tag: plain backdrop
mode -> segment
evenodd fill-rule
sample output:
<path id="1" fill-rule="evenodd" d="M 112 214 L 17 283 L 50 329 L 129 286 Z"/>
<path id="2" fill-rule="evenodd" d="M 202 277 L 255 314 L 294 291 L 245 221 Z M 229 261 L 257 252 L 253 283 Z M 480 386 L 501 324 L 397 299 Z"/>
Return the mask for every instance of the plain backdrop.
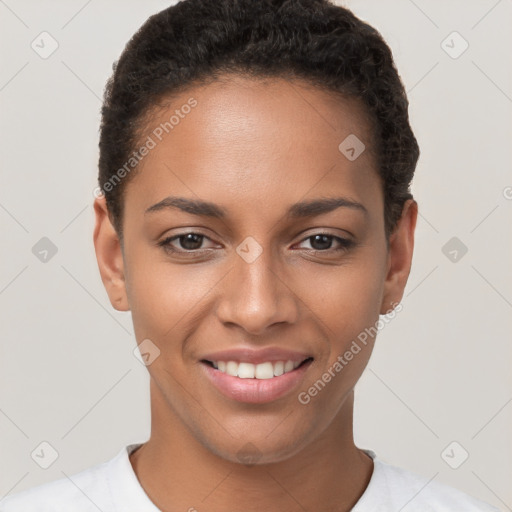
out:
<path id="1" fill-rule="evenodd" d="M 512 201 L 511 146 L 512 136 L 511 1 L 350 0 L 343 3 L 379 30 L 391 47 L 409 97 L 411 123 L 422 151 L 412 190 L 419 205 L 414 262 L 400 312 L 380 333 L 370 363 L 356 388 L 355 433 L 357 445 L 374 450 L 383 460 L 459 488 L 505 510 L 512 510 L 512 379 L 510 369 L 512 358 L 512 239 L 511 235 Z M 125 43 L 147 17 L 171 4 L 164 0 L 70 1 L 0 0 L 0 156 L 1 176 L 0 199 L 1 244 L 0 287 L 1 335 L 0 380 L 0 497 L 76 472 L 113 457 L 125 443 L 145 441 L 150 433 L 148 371 L 133 354 L 136 344 L 129 314 L 113 310 L 99 277 L 92 240 L 94 220 L 92 205 L 97 172 L 99 115 L 104 85 Z M 49 443 L 59 456 L 48 469 L 41 468 L 30 454 Z M 57 41 L 58 48 L 45 59 L 32 47 L 45 36 L 45 52 Z"/>

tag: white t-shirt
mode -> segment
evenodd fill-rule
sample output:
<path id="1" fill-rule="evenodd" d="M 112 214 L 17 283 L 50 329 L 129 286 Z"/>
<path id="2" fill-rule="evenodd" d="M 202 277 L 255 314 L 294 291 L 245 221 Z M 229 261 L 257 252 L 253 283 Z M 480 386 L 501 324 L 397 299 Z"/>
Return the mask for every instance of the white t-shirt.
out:
<path id="1" fill-rule="evenodd" d="M 161 512 L 147 495 L 140 484 L 129 460 L 129 454 L 143 443 L 127 445 L 111 460 L 94 466 L 74 475 L 43 484 L 17 493 L 0 500 L 0 512 Z M 374 468 L 369 484 L 351 512 L 500 512 L 497 508 L 493 507 L 449 486 L 425 478 L 403 469 L 392 466 L 378 459 L 372 450 L 363 450 L 374 460 Z"/>

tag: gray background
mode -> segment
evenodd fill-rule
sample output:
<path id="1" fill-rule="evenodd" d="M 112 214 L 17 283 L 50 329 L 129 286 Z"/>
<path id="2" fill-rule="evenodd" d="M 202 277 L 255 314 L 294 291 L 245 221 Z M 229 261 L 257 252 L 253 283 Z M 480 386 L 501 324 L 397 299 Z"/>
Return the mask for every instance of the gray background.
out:
<path id="1" fill-rule="evenodd" d="M 413 266 L 400 313 L 380 332 L 375 352 L 357 387 L 355 426 L 357 445 L 375 450 L 382 459 L 461 489 L 506 510 L 512 510 L 512 438 L 511 334 L 512 322 L 512 240 L 510 229 L 512 206 L 511 143 L 512 139 L 511 0 L 467 1 L 353 0 L 343 3 L 377 28 L 391 46 L 409 96 L 411 121 L 422 151 L 412 190 L 420 206 Z M 113 457 L 124 444 L 146 440 L 149 434 L 148 370 L 132 355 L 136 345 L 129 313 L 118 313 L 111 307 L 99 276 L 93 246 L 93 191 L 96 181 L 99 112 L 104 84 L 126 41 L 148 16 L 169 5 L 169 1 L 56 1 L 0 0 L 0 125 L 2 186 L 0 190 L 1 253 L 0 282 L 1 340 L 0 375 L 0 497 L 76 472 Z M 30 45 L 45 30 L 60 44 L 53 54 L 44 60 Z M 46 440 L 58 453 L 58 459 L 44 470 L 30 456 Z M 44 236 L 51 240 L 58 252 L 35 256 L 48 241 L 39 242 Z M 470 45 L 457 59 L 463 43 L 451 32 L 457 31 Z"/>

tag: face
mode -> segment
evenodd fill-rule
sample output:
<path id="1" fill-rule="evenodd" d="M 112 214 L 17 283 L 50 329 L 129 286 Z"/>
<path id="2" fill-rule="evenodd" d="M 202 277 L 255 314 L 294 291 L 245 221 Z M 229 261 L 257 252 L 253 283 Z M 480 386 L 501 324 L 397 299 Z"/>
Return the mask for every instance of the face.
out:
<path id="1" fill-rule="evenodd" d="M 287 459 L 326 433 L 346 415 L 354 387 L 369 359 L 375 338 L 360 336 L 401 300 L 410 268 L 416 214 L 413 201 L 407 203 L 398 227 L 386 247 L 382 185 L 375 168 L 370 128 L 358 103 L 340 99 L 301 82 L 251 80 L 233 76 L 227 81 L 189 89 L 152 117 L 147 134 L 154 141 L 124 193 L 123 250 L 109 221 L 103 197 L 96 200 L 95 242 L 100 271 L 112 303 L 117 310 L 131 310 L 137 343 L 145 342 L 152 388 L 152 405 L 158 419 L 178 422 L 211 452 L 234 462 L 253 455 L 261 463 Z M 351 151 L 339 143 L 354 135 L 366 146 L 362 154 Z M 172 128 L 160 129 L 175 113 Z"/>

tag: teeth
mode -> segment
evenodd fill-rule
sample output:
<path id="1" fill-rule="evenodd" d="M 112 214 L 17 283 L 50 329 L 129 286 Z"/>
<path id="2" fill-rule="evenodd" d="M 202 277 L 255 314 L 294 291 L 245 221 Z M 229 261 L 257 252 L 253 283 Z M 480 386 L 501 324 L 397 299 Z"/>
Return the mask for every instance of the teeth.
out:
<path id="1" fill-rule="evenodd" d="M 289 360 L 285 363 L 284 368 L 284 373 L 286 373 L 292 371 L 294 368 L 294 363 L 290 360 Z"/>
<path id="2" fill-rule="evenodd" d="M 225 361 L 216 361 L 212 362 L 213 366 L 220 371 L 229 375 L 245 379 L 248 378 L 265 379 L 269 379 L 275 376 L 279 376 L 294 370 L 301 364 L 301 362 L 288 360 L 289 361 L 267 362 L 255 364 L 245 362 Z"/>
<path id="3" fill-rule="evenodd" d="M 273 368 L 274 377 L 275 376 L 279 376 L 283 374 L 284 372 L 284 363 L 285 362 L 282 361 L 274 363 Z"/>
<path id="4" fill-rule="evenodd" d="M 225 373 L 227 373 L 228 375 L 235 376 L 235 378 L 238 374 L 238 363 L 237 363 L 233 361 L 230 361 L 226 363 L 226 369 Z"/>
<path id="5" fill-rule="evenodd" d="M 254 377 L 258 379 L 266 379 L 273 378 L 274 376 L 274 370 L 273 366 L 271 362 L 265 362 L 267 363 L 262 363 L 255 366 L 255 368 Z"/>
<path id="6" fill-rule="evenodd" d="M 254 378 L 255 376 L 255 366 L 254 364 L 241 362 L 238 366 L 238 377 L 243 378 Z"/>

